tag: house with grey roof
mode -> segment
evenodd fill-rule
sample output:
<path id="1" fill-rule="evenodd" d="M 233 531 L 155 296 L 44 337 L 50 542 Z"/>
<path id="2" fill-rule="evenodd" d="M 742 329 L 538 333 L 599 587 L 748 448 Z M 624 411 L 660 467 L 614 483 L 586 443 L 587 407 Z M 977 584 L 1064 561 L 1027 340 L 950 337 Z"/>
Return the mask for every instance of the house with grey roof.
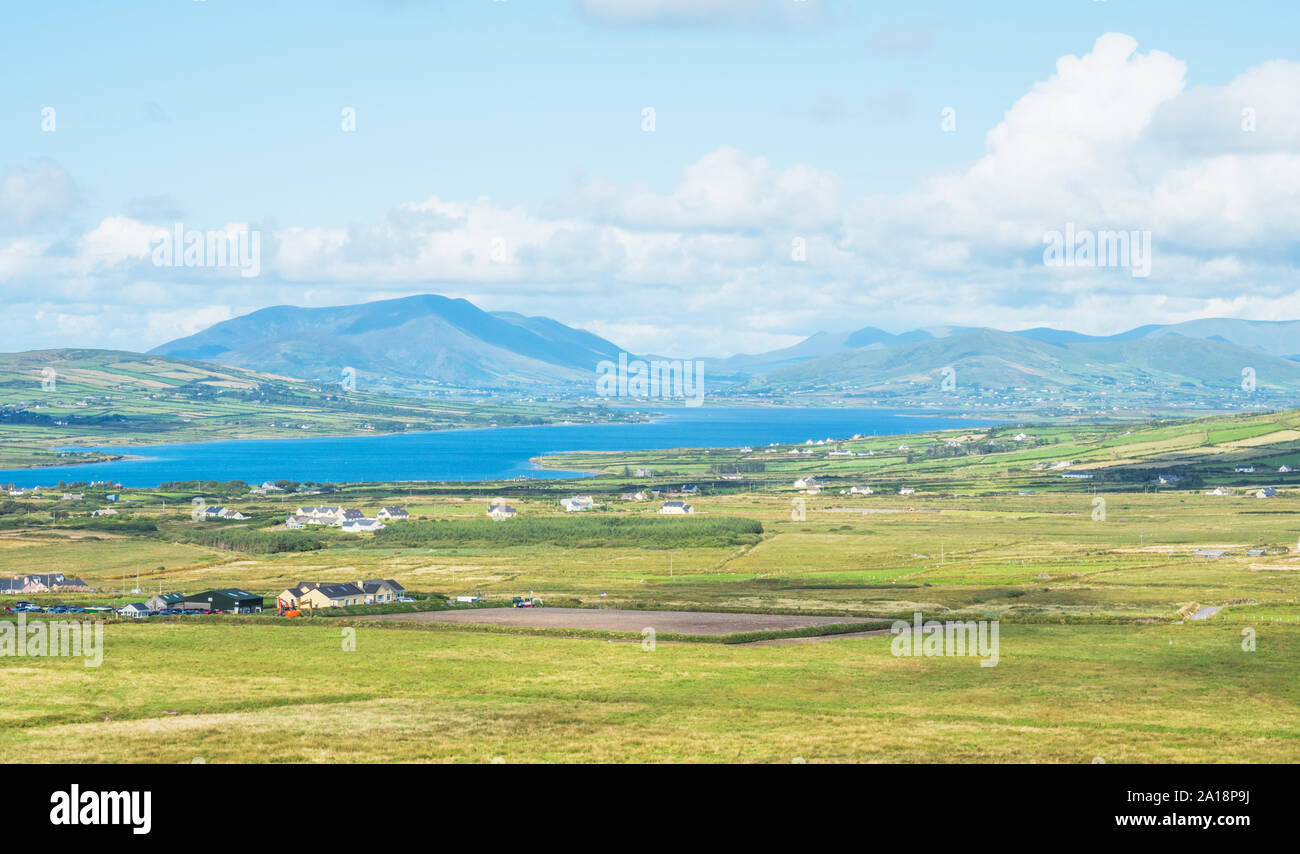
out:
<path id="1" fill-rule="evenodd" d="M 282 592 L 278 598 L 283 605 L 290 608 L 308 607 L 317 608 L 339 607 L 366 604 L 366 591 L 355 582 L 303 582 Z"/>
<path id="2" fill-rule="evenodd" d="M 146 600 L 144 604 L 152 611 L 156 612 L 179 607 L 186 597 L 181 593 L 167 593 L 153 596 Z"/>
<path id="3" fill-rule="evenodd" d="M 491 505 L 487 510 L 487 515 L 495 521 L 499 521 L 514 518 L 517 514 L 516 509 L 507 504 L 500 503 Z"/>
<path id="4" fill-rule="evenodd" d="M 405 595 L 405 588 L 399 583 L 392 579 L 371 579 L 357 582 L 357 586 L 361 588 L 366 598 L 366 604 L 382 604 L 395 601 Z"/>
<path id="5" fill-rule="evenodd" d="M 90 589 L 86 583 L 78 578 L 60 573 L 46 573 L 15 576 L 11 578 L 0 579 L 0 592 L 15 593 L 33 593 L 63 591 L 82 592 L 88 592 Z"/>

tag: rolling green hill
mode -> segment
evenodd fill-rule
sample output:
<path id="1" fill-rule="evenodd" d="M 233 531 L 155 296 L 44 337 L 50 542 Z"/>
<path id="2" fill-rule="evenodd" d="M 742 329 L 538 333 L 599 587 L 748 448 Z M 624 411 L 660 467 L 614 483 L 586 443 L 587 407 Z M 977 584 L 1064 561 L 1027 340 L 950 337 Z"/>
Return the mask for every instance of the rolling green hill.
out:
<path id="1" fill-rule="evenodd" d="M 922 402 L 954 405 L 983 401 L 1033 408 L 1053 404 L 1083 408 L 1152 408 L 1184 406 L 1223 409 L 1284 406 L 1300 400 L 1300 363 L 1221 341 L 1170 335 L 1129 340 L 1074 340 L 1055 343 L 989 329 L 981 329 L 879 349 L 842 352 L 776 370 L 737 387 L 747 392 L 774 395 L 820 393 L 869 395 L 884 403 Z M 1254 388 L 1248 388 L 1247 377 L 1253 378 Z"/>
<path id="2" fill-rule="evenodd" d="M 418 398 L 346 391 L 323 384 L 237 368 L 218 367 L 200 362 L 120 351 L 86 350 L 46 350 L 0 355 L 0 467 L 55 464 L 103 458 L 103 454 L 71 454 L 59 447 L 152 443 L 313 435 L 341 435 L 429 430 L 474 426 L 536 424 L 557 420 L 611 420 L 616 414 L 595 408 L 480 400 Z"/>

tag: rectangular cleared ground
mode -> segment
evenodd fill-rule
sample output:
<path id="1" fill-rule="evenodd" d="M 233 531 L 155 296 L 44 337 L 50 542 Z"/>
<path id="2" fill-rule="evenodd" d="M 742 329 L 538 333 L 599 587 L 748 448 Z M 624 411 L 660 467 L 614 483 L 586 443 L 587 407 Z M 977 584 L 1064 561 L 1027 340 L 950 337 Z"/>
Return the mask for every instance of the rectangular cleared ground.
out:
<path id="1" fill-rule="evenodd" d="M 855 618 L 839 617 L 702 612 L 657 611 L 544 607 L 540 608 L 491 608 L 455 611 L 439 611 L 383 615 L 374 619 L 438 622 L 626 632 L 638 632 L 650 627 L 660 633 L 707 635 L 726 635 L 753 631 L 786 630 L 828 625 L 866 622 Z"/>

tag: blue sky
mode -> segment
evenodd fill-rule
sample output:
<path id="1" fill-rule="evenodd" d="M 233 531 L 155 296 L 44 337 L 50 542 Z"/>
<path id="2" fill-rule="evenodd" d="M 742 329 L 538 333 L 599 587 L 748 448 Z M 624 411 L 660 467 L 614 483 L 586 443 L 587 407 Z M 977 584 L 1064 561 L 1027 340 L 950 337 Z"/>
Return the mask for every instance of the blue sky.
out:
<path id="1" fill-rule="evenodd" d="M 959 324 L 1010 327 L 1046 324 L 1097 332 L 1201 316 L 1297 317 L 1295 189 L 1300 189 L 1300 11 L 1293 3 L 1053 2 L 867 4 L 812 0 L 323 0 L 296 2 L 154 0 L 121 6 L 94 2 L 30 4 L 7 13 L 0 122 L 0 282 L 8 350 L 63 346 L 145 348 L 268 304 L 331 305 L 428 291 L 469 298 L 486 308 L 539 313 L 601 333 L 631 349 L 715 356 L 782 346 L 821 329 Z M 256 229 L 262 237 L 261 270 L 251 279 L 228 269 L 158 268 L 148 258 L 152 233 L 179 223 L 194 229 Z M 1041 235 L 1067 225 L 1152 232 L 1153 273 L 1140 279 L 1124 269 L 1045 268 Z M 341 129 L 343 108 L 356 109 L 356 131 Z M 1251 109 L 1259 127 L 1243 134 L 1241 110 Z M 940 111 L 955 110 L 956 130 L 943 131 Z M 642 129 L 643 108 L 655 109 L 654 131 Z M 42 129 L 42 110 L 53 107 L 55 129 Z M 794 240 L 805 242 L 805 259 L 793 261 Z"/>

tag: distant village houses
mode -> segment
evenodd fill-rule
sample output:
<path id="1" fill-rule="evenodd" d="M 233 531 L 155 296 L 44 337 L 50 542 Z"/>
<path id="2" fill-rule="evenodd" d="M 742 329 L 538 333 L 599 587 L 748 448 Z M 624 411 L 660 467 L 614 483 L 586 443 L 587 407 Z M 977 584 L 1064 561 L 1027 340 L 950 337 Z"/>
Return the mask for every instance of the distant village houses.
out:
<path id="1" fill-rule="evenodd" d="M 249 518 L 233 508 L 227 508 L 220 506 L 205 507 L 202 514 L 204 519 L 237 520 L 243 520 Z"/>
<path id="2" fill-rule="evenodd" d="M 385 524 L 377 519 L 355 518 L 344 522 L 341 526 L 341 530 L 346 533 L 372 533 L 387 528 Z"/>
<path id="3" fill-rule="evenodd" d="M 383 507 L 374 518 L 366 517 L 365 513 L 359 509 L 334 506 L 301 506 L 285 520 L 286 527 L 292 529 L 302 529 L 309 525 L 322 525 L 341 528 L 346 533 L 366 533 L 381 530 L 385 527 L 384 522 L 406 520 L 410 518 L 408 511 L 399 507 Z"/>
<path id="4" fill-rule="evenodd" d="M 517 510 L 508 504 L 500 503 L 491 505 L 487 510 L 487 515 L 495 521 L 501 521 L 513 518 L 517 515 Z"/>
<path id="5" fill-rule="evenodd" d="M 76 592 L 90 592 L 90 587 L 79 578 L 59 573 L 46 573 L 14 576 L 9 578 L 0 578 L 0 594 L 36 593 L 69 591 Z"/>
<path id="6" fill-rule="evenodd" d="M 567 498 L 561 500 L 561 504 L 566 512 L 581 512 L 589 510 L 594 507 L 594 499 L 589 495 L 580 495 Z"/>

